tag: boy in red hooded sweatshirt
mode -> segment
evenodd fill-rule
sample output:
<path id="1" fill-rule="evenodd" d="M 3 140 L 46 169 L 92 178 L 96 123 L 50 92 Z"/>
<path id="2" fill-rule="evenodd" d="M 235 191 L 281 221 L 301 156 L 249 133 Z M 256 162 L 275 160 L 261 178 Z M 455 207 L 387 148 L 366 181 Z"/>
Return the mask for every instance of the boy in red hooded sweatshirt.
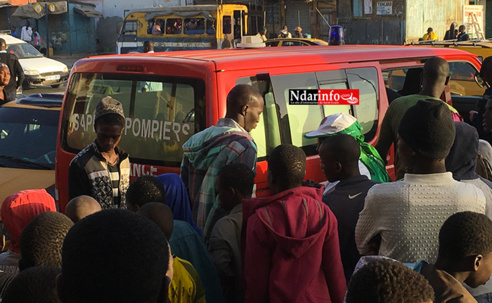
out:
<path id="1" fill-rule="evenodd" d="M 274 195 L 267 198 L 256 198 L 243 202 L 244 222 L 247 222 L 244 261 L 245 292 L 246 302 L 327 302 L 342 303 L 345 294 L 346 286 L 339 248 L 336 218 L 327 206 L 321 202 L 323 189 L 301 186 L 305 175 L 306 161 L 305 153 L 299 148 L 292 145 L 280 145 L 269 155 L 267 176 L 270 189 Z"/>

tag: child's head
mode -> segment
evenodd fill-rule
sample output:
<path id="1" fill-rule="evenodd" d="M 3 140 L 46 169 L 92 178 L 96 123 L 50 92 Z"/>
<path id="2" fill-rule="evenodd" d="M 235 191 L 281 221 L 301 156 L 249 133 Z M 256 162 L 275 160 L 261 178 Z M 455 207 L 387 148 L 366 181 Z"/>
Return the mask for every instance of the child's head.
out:
<path id="1" fill-rule="evenodd" d="M 55 302 L 59 302 L 56 293 L 56 277 L 61 272 L 61 268 L 37 266 L 36 267 L 32 267 L 18 274 L 10 283 L 4 293 L 2 302 L 11 303 L 20 303 L 37 302 L 42 303 Z"/>
<path id="2" fill-rule="evenodd" d="M 173 215 L 171 209 L 166 205 L 162 203 L 156 202 L 149 202 L 140 207 L 137 213 L 146 217 L 158 225 L 163 232 L 166 236 L 167 240 L 169 241 L 173 232 Z"/>
<path id="3" fill-rule="evenodd" d="M 66 216 L 68 217 L 75 223 L 79 221 L 85 217 L 96 212 L 101 211 L 101 207 L 99 203 L 93 197 L 86 195 L 82 195 L 72 199 L 67 205 L 65 211 Z"/>
<path id="4" fill-rule="evenodd" d="M 146 203 L 151 202 L 157 202 L 166 203 L 166 192 L 164 186 L 160 180 L 153 176 L 147 175 L 143 175 L 134 180 L 130 185 L 126 193 L 126 197 L 129 210 L 136 212 L 142 206 Z"/>
<path id="5" fill-rule="evenodd" d="M 345 134 L 337 134 L 337 135 L 325 137 L 319 149 L 319 153 L 321 160 L 321 167 L 328 181 L 332 182 L 343 179 L 345 177 L 351 177 L 350 172 L 358 172 L 358 162 L 360 155 L 360 145 L 352 136 Z"/>
<path id="6" fill-rule="evenodd" d="M 464 282 L 468 285 L 473 288 L 477 287 L 487 282 L 492 273 L 492 221 L 486 216 L 482 214 L 471 212 L 460 212 L 453 215 L 446 220 L 440 230 L 439 235 L 439 252 L 437 262 L 445 262 L 457 267 L 455 271 L 468 272 L 468 276 Z"/>
<path id="7" fill-rule="evenodd" d="M 21 249 L 21 254 L 22 258 L 19 262 L 19 268 L 21 271 L 33 266 L 48 266 L 61 268 L 61 255 L 62 245 L 66 235 L 71 227 L 73 226 L 73 222 L 66 216 L 57 212 L 45 212 L 35 217 L 26 227 L 22 232 L 20 239 Z"/>
<path id="8" fill-rule="evenodd" d="M 426 279 L 422 276 L 398 261 L 387 259 L 380 259 L 371 262 L 364 266 L 353 275 L 348 285 L 348 289 L 346 299 L 346 303 L 371 303 L 388 302 L 411 303 L 431 303 L 434 299 L 434 291 Z"/>
<path id="9" fill-rule="evenodd" d="M 427 100 L 419 100 L 417 104 L 409 108 L 405 113 L 401 120 L 398 130 L 399 137 L 398 148 L 398 153 L 402 161 L 410 168 L 424 161 L 443 161 L 448 154 L 453 144 L 455 136 L 455 127 L 451 112 L 444 102 L 437 100 L 429 99 Z"/>
<path id="10" fill-rule="evenodd" d="M 167 291 L 170 281 L 166 276 L 169 264 L 169 248 L 165 235 L 156 224 L 146 218 L 126 210 L 116 209 L 110 209 L 98 212 L 87 217 L 75 224 L 66 235 L 62 250 L 62 272 L 57 279 L 57 286 L 58 294 L 62 302 L 140 302 L 144 303 L 157 302 L 158 298 L 167 297 Z"/>
<path id="11" fill-rule="evenodd" d="M 219 203 L 221 207 L 227 210 L 231 210 L 235 206 L 240 203 L 241 203 L 242 199 L 247 199 L 251 198 L 254 184 L 254 174 L 251 168 L 242 163 L 232 163 L 221 168 L 218 173 L 216 181 L 216 193 L 219 198 Z"/>
<path id="12" fill-rule="evenodd" d="M 274 194 L 291 188 L 300 187 L 305 176 L 306 166 L 306 156 L 303 150 L 293 145 L 288 144 L 284 144 L 278 146 L 273 150 L 268 159 L 268 166 L 267 177 L 270 188 Z"/>

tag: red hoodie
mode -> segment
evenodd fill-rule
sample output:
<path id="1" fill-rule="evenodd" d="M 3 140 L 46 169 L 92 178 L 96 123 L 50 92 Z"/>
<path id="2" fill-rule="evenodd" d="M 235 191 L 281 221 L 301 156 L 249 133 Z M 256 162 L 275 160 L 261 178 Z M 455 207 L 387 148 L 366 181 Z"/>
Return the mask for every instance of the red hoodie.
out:
<path id="1" fill-rule="evenodd" d="M 243 201 L 243 222 L 247 222 L 244 262 L 244 274 L 246 285 L 245 292 L 246 302 L 329 302 L 342 303 L 347 288 L 340 256 L 336 218 L 327 205 L 321 202 L 323 190 L 309 187 L 299 187 L 287 190 L 267 198 L 257 198 Z"/>

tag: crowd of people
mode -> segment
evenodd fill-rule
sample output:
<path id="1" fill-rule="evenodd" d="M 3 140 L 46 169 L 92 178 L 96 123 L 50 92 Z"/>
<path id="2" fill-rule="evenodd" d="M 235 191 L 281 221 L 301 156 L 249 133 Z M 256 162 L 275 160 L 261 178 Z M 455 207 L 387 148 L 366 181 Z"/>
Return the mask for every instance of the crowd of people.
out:
<path id="1" fill-rule="evenodd" d="M 130 156 L 118 147 L 125 125 L 125 114 L 120 101 L 107 96 L 97 104 L 94 125 L 97 138 L 71 161 L 69 171 L 69 201 L 64 214 L 57 212 L 54 200 L 45 190 L 25 190 L 7 197 L 0 207 L 5 251 L 0 254 L 0 294 L 3 302 L 328 302 L 342 303 L 403 302 L 413 303 L 446 302 L 487 302 L 492 293 L 492 183 L 486 179 L 492 171 L 487 153 L 492 155 L 492 148 L 486 140 L 480 140 L 478 135 L 492 132 L 492 102 L 488 98 L 490 88 L 479 105 L 479 111 L 471 114 L 473 126 L 466 124 L 454 108 L 439 99 L 449 80 L 449 65 L 444 59 L 434 57 L 426 60 L 421 77 L 422 87 L 418 94 L 400 97 L 391 102 L 382 123 L 378 143 L 374 147 L 365 142 L 361 126 L 355 117 L 343 112 L 324 117 L 318 129 L 303 136 L 318 139 L 317 149 L 327 184 L 306 183 L 306 155 L 301 148 L 288 144 L 280 144 L 269 154 L 267 176 L 271 196 L 255 198 L 256 145 L 250 133 L 259 123 L 264 105 L 263 96 L 250 85 L 237 85 L 228 93 L 226 114 L 215 125 L 195 134 L 184 144 L 180 175 L 169 173 L 157 176 L 141 176 L 130 182 Z M 398 182 L 392 182 L 384 166 L 391 144 L 396 150 L 395 165 Z M 492 79 L 492 58 L 483 61 L 481 75 L 484 80 Z"/>

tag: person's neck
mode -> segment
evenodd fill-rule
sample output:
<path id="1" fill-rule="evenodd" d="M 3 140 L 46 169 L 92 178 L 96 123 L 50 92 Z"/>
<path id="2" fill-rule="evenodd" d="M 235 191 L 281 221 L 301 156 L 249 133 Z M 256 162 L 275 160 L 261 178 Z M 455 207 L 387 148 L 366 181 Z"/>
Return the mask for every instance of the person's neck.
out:
<path id="1" fill-rule="evenodd" d="M 240 125 L 240 126 L 244 128 L 244 124 L 245 124 L 244 120 L 244 116 L 238 114 L 236 115 L 226 114 L 226 116 L 224 118 L 232 119 L 233 120 Z"/>
<path id="2" fill-rule="evenodd" d="M 114 148 L 113 150 L 106 152 L 101 152 L 101 154 L 106 161 L 110 164 L 112 165 L 116 164 L 118 158 L 118 154 L 116 154 L 115 150 L 114 152 Z"/>
<path id="3" fill-rule="evenodd" d="M 272 184 L 271 183 L 270 188 L 272 192 L 274 195 L 291 189 L 297 188 L 302 186 L 302 182 L 301 184 L 293 185 L 280 185 L 272 186 Z"/>
<path id="4" fill-rule="evenodd" d="M 339 180 L 343 180 L 348 179 L 353 177 L 357 177 L 361 175 L 359 170 L 358 167 L 355 167 L 355 168 L 348 170 L 346 170 L 342 171 L 341 176 L 340 174 Z"/>
<path id="5" fill-rule="evenodd" d="M 417 163 L 414 163 L 412 167 L 408 172 L 414 174 L 426 174 L 443 173 L 447 171 L 445 165 L 445 159 L 440 160 L 420 161 L 417 161 Z"/>
<path id="6" fill-rule="evenodd" d="M 438 258 L 438 259 L 434 265 L 435 268 L 446 272 L 452 276 L 460 283 L 462 283 L 468 278 L 469 274 L 467 271 L 463 271 L 458 269 L 456 263 L 457 262 L 449 262 L 449 261 Z"/>
<path id="7" fill-rule="evenodd" d="M 441 95 L 443 90 L 437 87 L 430 87 L 424 86 L 420 92 L 419 91 L 419 95 L 429 96 L 432 97 L 436 98 L 440 98 Z"/>

